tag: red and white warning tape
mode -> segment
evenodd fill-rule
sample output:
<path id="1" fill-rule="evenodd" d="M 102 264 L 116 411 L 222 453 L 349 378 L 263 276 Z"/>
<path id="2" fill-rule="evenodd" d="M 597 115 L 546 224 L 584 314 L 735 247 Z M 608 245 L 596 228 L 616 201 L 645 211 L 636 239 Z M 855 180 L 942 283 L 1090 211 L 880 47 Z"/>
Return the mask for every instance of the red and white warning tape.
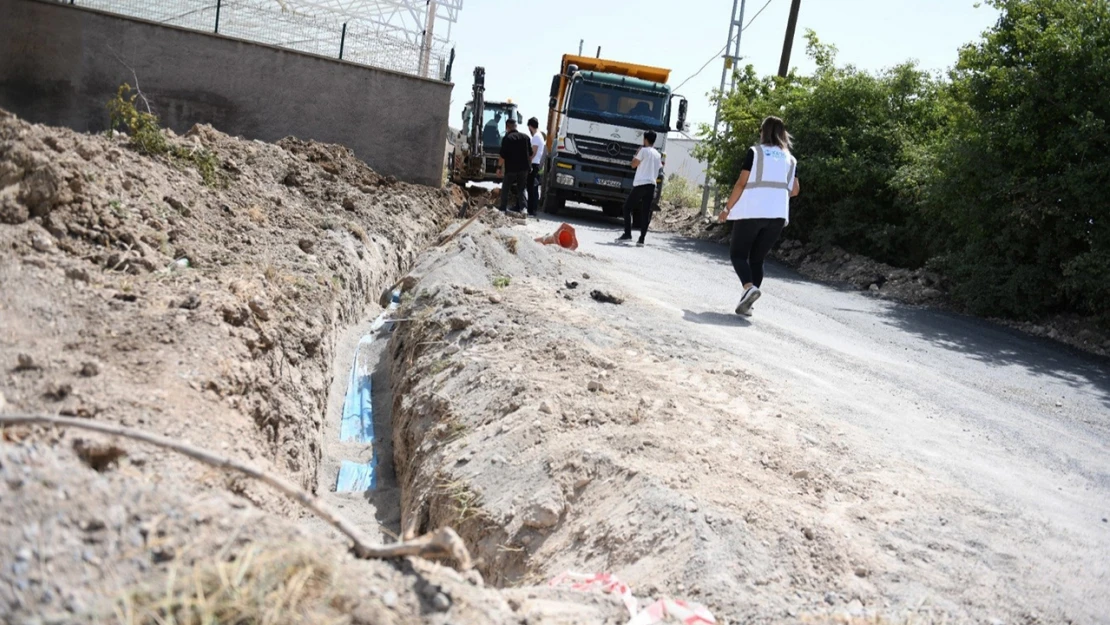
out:
<path id="1" fill-rule="evenodd" d="M 642 611 L 639 610 L 637 599 L 633 596 L 630 587 L 609 573 L 591 574 L 583 574 L 568 571 L 554 578 L 549 582 L 550 586 L 569 585 L 572 589 L 585 592 L 596 590 L 619 595 L 629 612 L 631 619 L 626 625 L 651 625 L 675 619 L 685 625 L 715 624 L 716 620 L 704 606 L 666 598 L 656 601 Z"/>

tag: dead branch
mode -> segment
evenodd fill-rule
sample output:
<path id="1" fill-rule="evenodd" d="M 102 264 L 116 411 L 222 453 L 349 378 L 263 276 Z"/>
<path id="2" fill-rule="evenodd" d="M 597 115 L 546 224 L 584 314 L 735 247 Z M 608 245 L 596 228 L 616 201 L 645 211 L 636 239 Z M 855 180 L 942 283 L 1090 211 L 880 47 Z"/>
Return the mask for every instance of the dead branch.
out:
<path id="1" fill-rule="evenodd" d="M 359 529 L 324 503 L 319 498 L 279 476 L 262 470 L 249 464 L 197 447 L 139 430 L 102 422 L 56 416 L 38 415 L 0 415 L 0 426 L 32 424 L 68 427 L 128 438 L 177 452 L 213 467 L 237 472 L 265 483 L 301 505 L 343 534 L 352 541 L 355 555 L 364 559 L 383 559 L 416 556 L 427 558 L 451 557 L 455 560 L 460 570 L 470 570 L 474 565 L 464 543 L 454 530 L 447 527 L 415 539 L 392 545 L 373 545 Z"/>
<path id="2" fill-rule="evenodd" d="M 135 85 L 135 91 L 141 99 L 146 109 L 147 113 L 153 115 L 151 107 L 145 95 L 142 91 L 139 85 L 139 80 L 135 69 L 123 61 L 115 50 L 110 46 L 106 46 L 113 55 L 117 61 L 132 73 L 133 78 Z"/>

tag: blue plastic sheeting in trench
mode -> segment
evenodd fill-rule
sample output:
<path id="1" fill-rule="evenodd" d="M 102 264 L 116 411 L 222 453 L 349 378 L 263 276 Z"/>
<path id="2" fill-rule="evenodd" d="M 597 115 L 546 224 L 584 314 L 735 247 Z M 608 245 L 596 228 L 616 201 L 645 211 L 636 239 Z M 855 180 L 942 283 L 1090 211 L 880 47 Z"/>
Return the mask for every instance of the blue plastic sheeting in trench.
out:
<path id="1" fill-rule="evenodd" d="M 357 463 L 344 460 L 341 465 L 337 481 L 336 492 L 365 492 L 376 488 L 376 475 L 373 461 L 369 463 Z"/>

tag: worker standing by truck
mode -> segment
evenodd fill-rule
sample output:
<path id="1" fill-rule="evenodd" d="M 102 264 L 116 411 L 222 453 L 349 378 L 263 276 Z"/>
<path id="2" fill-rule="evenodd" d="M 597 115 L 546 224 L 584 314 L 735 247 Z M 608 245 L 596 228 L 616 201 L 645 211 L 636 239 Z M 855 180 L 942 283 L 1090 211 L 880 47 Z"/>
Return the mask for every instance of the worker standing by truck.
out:
<path id="1" fill-rule="evenodd" d="M 531 165 L 528 180 L 528 214 L 534 216 L 538 213 L 538 187 L 540 166 L 544 156 L 545 142 L 539 131 L 539 123 L 537 118 L 533 117 L 528 120 L 528 129 L 531 136 L 532 156 Z"/>
<path id="2" fill-rule="evenodd" d="M 506 133 L 501 142 L 499 162 L 503 173 L 503 179 L 501 191 L 500 208 L 502 212 L 506 211 L 510 194 L 514 196 L 514 211 L 519 212 L 525 208 L 525 189 L 530 168 L 532 152 L 530 139 L 516 129 L 517 124 L 516 119 L 511 117 L 506 120 Z"/>
<path id="3" fill-rule="evenodd" d="M 648 130 L 643 133 L 643 145 L 630 165 L 636 170 L 632 191 L 625 202 L 623 212 L 625 228 L 624 234 L 616 240 L 621 241 L 630 241 L 633 218 L 633 211 L 638 211 L 640 231 L 637 246 L 643 246 L 652 214 L 652 206 L 655 194 L 655 185 L 662 169 L 662 159 L 660 153 L 653 147 L 658 137 L 654 131 Z"/>

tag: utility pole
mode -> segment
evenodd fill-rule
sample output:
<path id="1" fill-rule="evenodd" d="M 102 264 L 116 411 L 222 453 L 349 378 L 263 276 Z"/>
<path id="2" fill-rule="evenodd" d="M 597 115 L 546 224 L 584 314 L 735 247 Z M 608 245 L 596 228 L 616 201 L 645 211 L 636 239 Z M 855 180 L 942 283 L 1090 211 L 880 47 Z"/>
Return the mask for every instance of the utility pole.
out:
<path id="1" fill-rule="evenodd" d="M 783 50 L 780 62 L 778 76 L 785 78 L 789 70 L 789 65 L 799 10 L 801 0 L 792 0 L 785 37 Z"/>
<path id="2" fill-rule="evenodd" d="M 720 96 L 717 104 L 713 128 L 713 137 L 716 137 L 719 129 L 721 113 L 721 101 L 729 94 L 725 92 L 726 79 L 733 76 L 729 92 L 730 93 L 735 84 L 734 69 L 740 58 L 739 51 L 746 0 L 733 0 L 733 6 L 730 21 L 729 33 L 726 45 L 719 91 Z M 713 185 L 708 173 L 703 188 L 701 208 L 702 214 L 707 214 L 710 190 Z"/>
<path id="3" fill-rule="evenodd" d="M 427 6 L 426 23 L 421 48 L 418 73 L 421 77 L 428 77 L 430 70 L 430 64 L 431 52 L 434 41 L 434 30 L 437 13 L 437 7 L 436 0 L 427 0 Z"/>

